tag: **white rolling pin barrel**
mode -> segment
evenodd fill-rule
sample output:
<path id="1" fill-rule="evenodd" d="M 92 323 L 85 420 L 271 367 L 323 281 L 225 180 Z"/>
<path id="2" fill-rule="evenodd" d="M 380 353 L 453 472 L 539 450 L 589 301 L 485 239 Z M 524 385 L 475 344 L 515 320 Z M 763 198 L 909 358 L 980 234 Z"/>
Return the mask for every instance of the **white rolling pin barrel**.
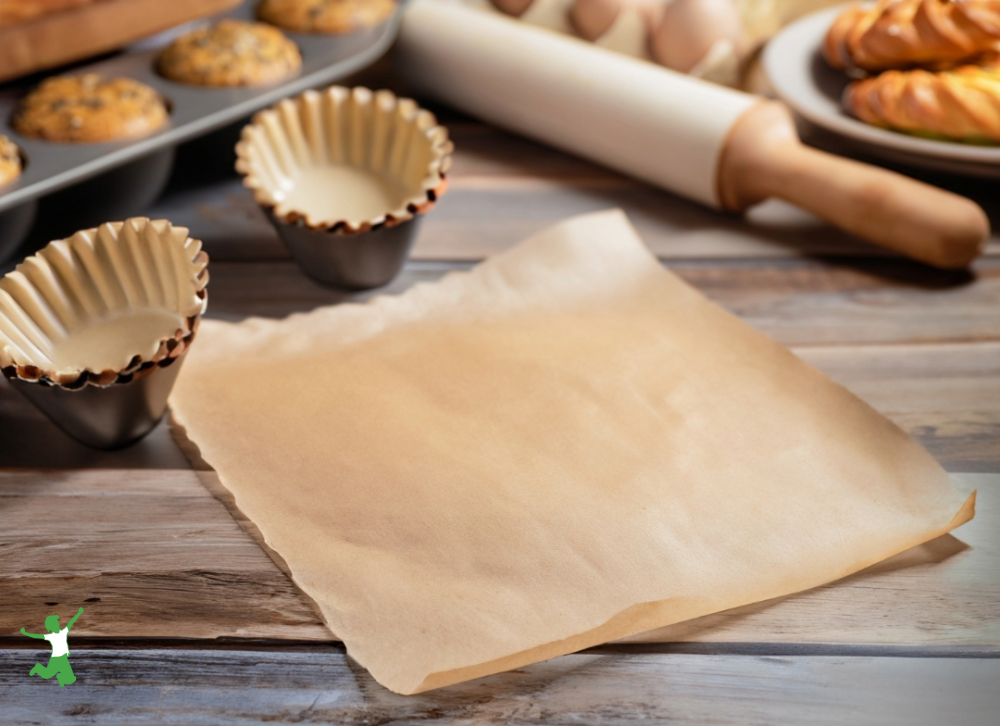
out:
<path id="1" fill-rule="evenodd" d="M 471 114 L 713 206 L 722 206 L 717 191 L 716 172 L 729 128 L 759 99 L 667 70 L 641 60 L 596 47 L 588 43 L 494 13 L 442 2 L 415 0 L 407 9 L 397 46 L 397 67 L 415 86 Z"/>

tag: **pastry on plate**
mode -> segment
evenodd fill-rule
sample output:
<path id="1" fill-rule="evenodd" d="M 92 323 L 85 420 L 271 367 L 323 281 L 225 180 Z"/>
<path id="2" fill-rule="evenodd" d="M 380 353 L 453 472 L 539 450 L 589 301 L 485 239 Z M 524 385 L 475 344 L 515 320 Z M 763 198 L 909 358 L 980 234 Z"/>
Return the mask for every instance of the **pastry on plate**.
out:
<path id="1" fill-rule="evenodd" d="M 19 152 L 17 146 L 6 136 L 0 134 L 0 186 L 4 185 L 20 176 L 22 169 L 22 164 Z"/>
<path id="2" fill-rule="evenodd" d="M 377 25 L 390 17 L 395 9 L 395 0 L 262 0 L 257 7 L 257 15 L 259 19 L 290 31 L 305 33 L 342 34 Z"/>
<path id="3" fill-rule="evenodd" d="M 848 9 L 837 18 L 826 35 L 823 50 L 826 60 L 834 67 L 840 69 L 855 68 L 871 72 L 943 63 L 950 64 L 971 59 L 984 52 L 1000 49 L 1000 0 L 880 0 L 873 7 L 855 6 Z"/>
<path id="4" fill-rule="evenodd" d="M 13 123 L 15 130 L 27 137 L 62 142 L 102 142 L 142 136 L 151 133 L 167 123 L 168 113 L 164 100 L 157 91 L 135 80 L 123 77 L 110 78 L 94 73 L 75 76 L 58 76 L 47 79 L 22 100 L 14 116 Z"/>
<path id="5" fill-rule="evenodd" d="M 194 30 L 174 40 L 158 57 L 158 70 L 163 76 L 182 83 L 218 87 L 254 86 L 280 81 L 295 73 L 301 67 L 301 56 L 296 45 L 279 30 L 267 24 L 228 19 Z"/>
<path id="6" fill-rule="evenodd" d="M 977 143 L 1000 143 L 1000 54 L 992 54 L 976 64 L 958 66 L 948 70 L 932 71 L 923 69 L 887 71 L 876 76 L 853 82 L 845 89 L 844 102 L 847 110 L 866 123 L 916 134 Z"/>

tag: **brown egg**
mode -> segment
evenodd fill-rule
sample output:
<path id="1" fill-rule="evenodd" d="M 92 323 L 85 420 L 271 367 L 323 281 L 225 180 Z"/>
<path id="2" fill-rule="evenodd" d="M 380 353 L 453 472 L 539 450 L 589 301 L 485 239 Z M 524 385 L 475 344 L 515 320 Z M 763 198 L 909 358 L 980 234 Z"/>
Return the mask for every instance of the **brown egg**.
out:
<path id="1" fill-rule="evenodd" d="M 533 0 L 491 0 L 493 5 L 503 12 L 513 16 L 518 17 L 524 13 L 531 4 Z"/>
<path id="2" fill-rule="evenodd" d="M 740 59 L 746 54 L 748 45 L 741 23 L 738 11 L 732 0 L 673 0 L 665 9 L 651 40 L 651 51 L 655 59 L 666 67 L 683 72 L 689 72 L 703 58 L 718 40 L 729 40 Z"/>
<path id="3" fill-rule="evenodd" d="M 613 24 L 626 0 L 575 0 L 569 12 L 571 22 L 581 37 L 593 41 L 603 35 Z"/>

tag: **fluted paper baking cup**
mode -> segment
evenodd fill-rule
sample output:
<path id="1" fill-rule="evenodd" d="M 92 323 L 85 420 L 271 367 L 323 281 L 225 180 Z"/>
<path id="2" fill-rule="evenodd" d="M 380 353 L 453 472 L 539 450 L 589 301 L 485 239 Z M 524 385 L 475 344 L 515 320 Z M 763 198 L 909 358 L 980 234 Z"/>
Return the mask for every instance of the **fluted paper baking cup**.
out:
<path id="1" fill-rule="evenodd" d="M 395 226 L 429 210 L 444 191 L 452 146 L 446 129 L 411 99 L 399 98 L 390 91 L 334 86 L 319 92 L 311 90 L 257 114 L 243 132 L 237 147 L 237 170 L 244 175 L 244 185 L 254 191 L 255 199 L 279 221 L 349 236 L 383 226 Z"/>
<path id="2" fill-rule="evenodd" d="M 7 378 L 73 389 L 127 383 L 173 363 L 190 345 L 207 302 L 207 256 L 201 249 L 201 242 L 189 237 L 188 230 L 159 219 L 134 218 L 75 233 L 71 238 L 52 242 L 0 280 L 0 368 Z"/>

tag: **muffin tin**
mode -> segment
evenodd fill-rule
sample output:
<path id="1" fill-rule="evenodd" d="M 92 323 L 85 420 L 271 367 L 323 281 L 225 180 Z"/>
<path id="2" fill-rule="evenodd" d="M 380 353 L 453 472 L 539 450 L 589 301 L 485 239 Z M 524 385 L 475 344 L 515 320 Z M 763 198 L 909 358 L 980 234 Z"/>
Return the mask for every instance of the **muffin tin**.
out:
<path id="1" fill-rule="evenodd" d="M 156 198 L 168 179 L 174 146 L 240 120 L 286 96 L 339 79 L 375 61 L 388 49 L 396 34 L 401 16 L 401 5 L 386 23 L 346 35 L 310 35 L 285 32 L 299 47 L 303 60 L 300 72 L 286 81 L 264 86 L 233 88 L 198 87 L 171 81 L 159 75 L 154 66 L 158 54 L 174 37 L 202 24 L 225 17 L 253 20 L 256 3 L 252 0 L 229 12 L 180 27 L 125 50 L 119 55 L 74 69 L 72 73 L 98 72 L 110 76 L 127 76 L 153 87 L 165 97 L 172 115 L 166 127 L 147 137 L 107 143 L 79 144 L 55 143 L 21 137 L 10 124 L 19 100 L 39 82 L 5 84 L 0 90 L 0 131 L 20 147 L 25 166 L 21 176 L 0 190 L 0 265 L 27 233 L 30 226 L 24 223 L 37 199 L 58 191 L 68 206 L 65 220 L 60 204 L 59 221 L 71 231 L 85 225 L 68 211 L 77 195 L 87 199 L 87 204 L 75 204 L 101 220 L 133 215 Z M 6 224 L 7 218 L 23 220 L 21 224 Z M 43 208 L 40 218 L 54 213 Z"/>

